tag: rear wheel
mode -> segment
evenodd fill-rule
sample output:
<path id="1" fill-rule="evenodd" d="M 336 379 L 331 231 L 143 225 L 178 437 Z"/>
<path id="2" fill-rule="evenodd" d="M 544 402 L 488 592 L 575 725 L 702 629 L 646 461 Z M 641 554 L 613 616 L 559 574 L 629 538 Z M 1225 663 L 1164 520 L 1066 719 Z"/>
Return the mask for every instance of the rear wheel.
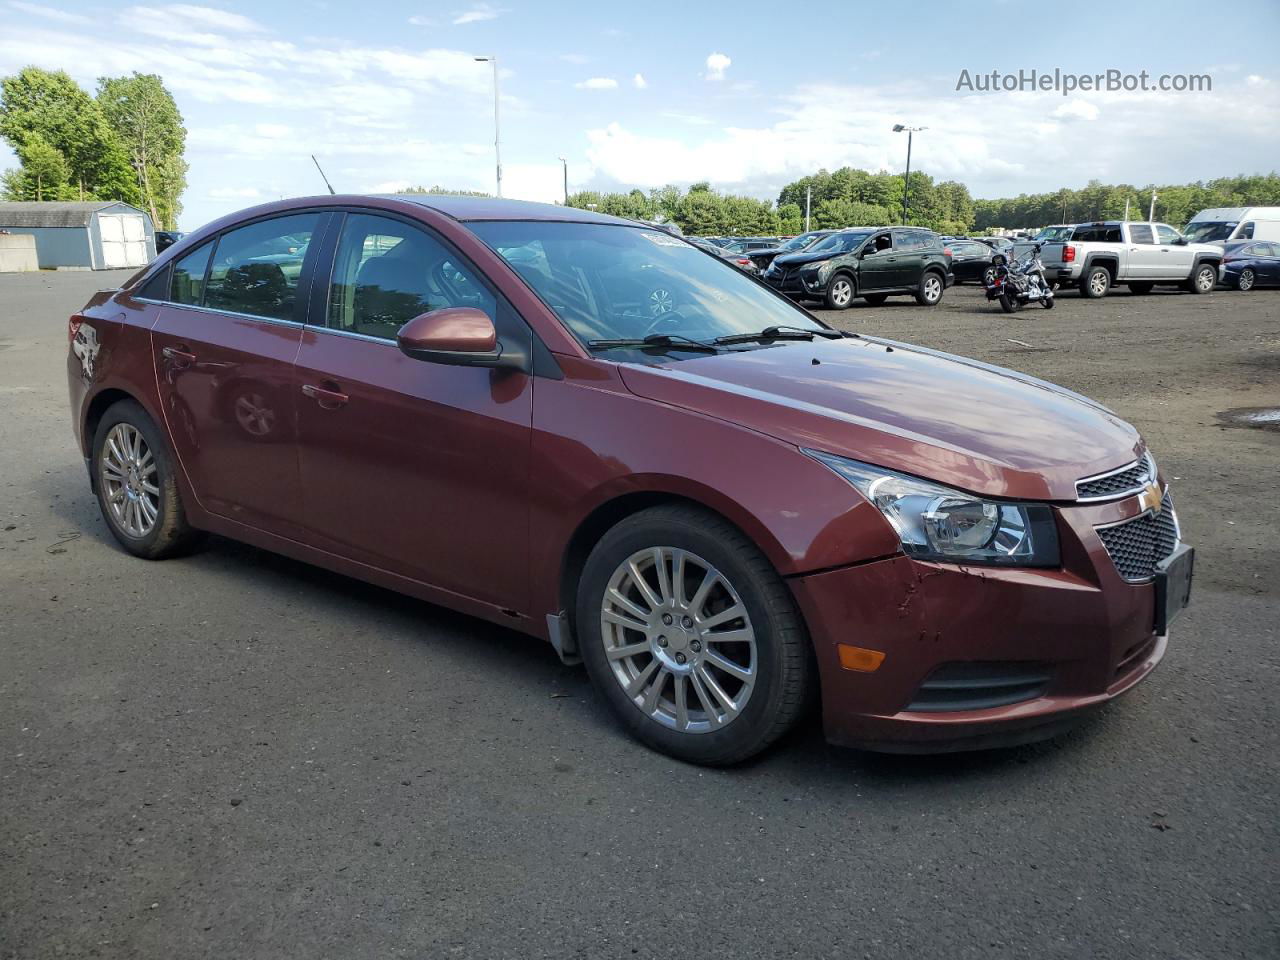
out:
<path id="1" fill-rule="evenodd" d="M 831 279 L 826 291 L 824 299 L 826 307 L 833 310 L 845 310 L 851 305 L 854 295 L 854 286 L 852 281 L 847 275 L 841 274 Z"/>
<path id="2" fill-rule="evenodd" d="M 1188 290 L 1195 294 L 1205 294 L 1212 291 L 1217 281 L 1217 268 L 1210 264 L 1202 264 L 1197 266 L 1188 284 Z"/>
<path id="3" fill-rule="evenodd" d="M 1100 298 L 1106 296 L 1111 284 L 1111 272 L 1106 268 L 1099 265 L 1090 269 L 1082 279 L 1080 283 L 1080 291 L 1086 298 Z"/>
<path id="4" fill-rule="evenodd" d="M 110 530 L 126 550 L 145 559 L 162 559 L 180 552 L 198 538 L 198 533 L 187 522 L 174 474 L 173 458 L 160 431 L 141 406 L 132 400 L 123 400 L 109 407 L 98 424 L 92 447 L 92 465 L 100 508 Z"/>
<path id="5" fill-rule="evenodd" d="M 1244 268 L 1235 279 L 1235 288 L 1240 291 L 1247 292 L 1254 288 L 1256 277 L 1254 271 L 1250 268 Z"/>
<path id="6" fill-rule="evenodd" d="M 694 506 L 674 505 L 651 508 L 627 518 L 605 534 L 588 558 L 579 587 L 576 625 L 584 661 L 593 681 L 624 728 L 647 745 L 690 762 L 717 765 L 738 762 L 766 748 L 792 726 L 802 711 L 812 680 L 811 656 L 804 626 L 785 585 L 769 562 L 744 535 L 724 519 Z"/>
<path id="7" fill-rule="evenodd" d="M 1145 295 L 1151 292 L 1154 286 L 1154 283 L 1144 282 L 1137 282 L 1128 284 L 1131 293 L 1137 295 Z"/>
<path id="8" fill-rule="evenodd" d="M 930 270 L 924 274 L 915 296 L 918 303 L 923 306 L 935 306 L 941 299 L 945 288 L 942 276 L 935 271 Z"/>

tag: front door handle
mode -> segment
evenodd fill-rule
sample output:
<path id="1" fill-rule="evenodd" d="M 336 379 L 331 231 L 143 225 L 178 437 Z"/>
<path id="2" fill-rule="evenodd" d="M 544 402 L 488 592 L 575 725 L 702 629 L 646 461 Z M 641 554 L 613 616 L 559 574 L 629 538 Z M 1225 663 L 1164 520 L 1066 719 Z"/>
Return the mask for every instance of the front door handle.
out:
<path id="1" fill-rule="evenodd" d="M 349 399 L 348 395 L 342 392 L 337 384 L 330 381 L 325 381 L 323 386 L 308 384 L 304 384 L 301 388 L 302 393 L 306 396 L 317 401 L 323 409 L 335 409 L 345 405 Z"/>
<path id="2" fill-rule="evenodd" d="M 191 365 L 195 363 L 197 359 L 194 354 L 185 349 L 169 346 L 167 346 L 162 349 L 162 356 L 166 359 L 175 363 L 185 365 Z"/>

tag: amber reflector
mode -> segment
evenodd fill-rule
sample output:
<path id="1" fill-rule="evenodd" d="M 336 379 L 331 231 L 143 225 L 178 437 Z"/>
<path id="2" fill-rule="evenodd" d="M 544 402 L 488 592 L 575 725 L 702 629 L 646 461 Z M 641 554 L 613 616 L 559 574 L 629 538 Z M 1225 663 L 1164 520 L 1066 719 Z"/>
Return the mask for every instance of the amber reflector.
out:
<path id="1" fill-rule="evenodd" d="M 841 664 L 844 669 L 862 672 L 874 672 L 879 668 L 885 657 L 884 652 L 854 646 L 842 643 L 837 645 Z"/>

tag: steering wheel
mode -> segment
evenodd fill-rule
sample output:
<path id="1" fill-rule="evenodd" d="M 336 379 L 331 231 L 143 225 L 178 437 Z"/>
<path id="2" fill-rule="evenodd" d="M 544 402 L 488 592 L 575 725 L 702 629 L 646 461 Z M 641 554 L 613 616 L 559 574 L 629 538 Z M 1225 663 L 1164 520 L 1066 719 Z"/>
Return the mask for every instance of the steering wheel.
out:
<path id="1" fill-rule="evenodd" d="M 680 320 L 679 313 L 674 297 L 666 287 L 658 287 L 648 293 L 644 301 L 644 310 L 652 320 L 645 330 L 645 335 L 656 332 L 659 327 L 665 324 L 676 323 Z"/>

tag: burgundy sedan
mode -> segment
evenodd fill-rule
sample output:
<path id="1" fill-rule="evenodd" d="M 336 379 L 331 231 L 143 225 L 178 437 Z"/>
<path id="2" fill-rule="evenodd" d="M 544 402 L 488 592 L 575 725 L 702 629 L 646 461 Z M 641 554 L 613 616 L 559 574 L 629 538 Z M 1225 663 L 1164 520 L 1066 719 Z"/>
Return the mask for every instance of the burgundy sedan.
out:
<path id="1" fill-rule="evenodd" d="M 832 329 L 720 259 L 658 229 L 567 207 L 471 198 L 337 196 L 279 202 L 232 215 L 184 238 L 118 291 L 100 294 L 70 320 L 68 369 L 73 423 L 105 521 L 128 552 L 152 560 L 175 555 L 210 530 L 547 639 L 565 661 L 581 660 L 622 725 L 645 743 L 695 763 L 733 763 L 768 747 L 819 697 L 829 740 L 890 751 L 975 748 L 1046 737 L 1143 680 L 1165 654 L 1168 621 L 1188 600 L 1192 563 L 1164 483 L 1138 432 L 1104 407 L 1056 386 L 986 364 Z"/>

